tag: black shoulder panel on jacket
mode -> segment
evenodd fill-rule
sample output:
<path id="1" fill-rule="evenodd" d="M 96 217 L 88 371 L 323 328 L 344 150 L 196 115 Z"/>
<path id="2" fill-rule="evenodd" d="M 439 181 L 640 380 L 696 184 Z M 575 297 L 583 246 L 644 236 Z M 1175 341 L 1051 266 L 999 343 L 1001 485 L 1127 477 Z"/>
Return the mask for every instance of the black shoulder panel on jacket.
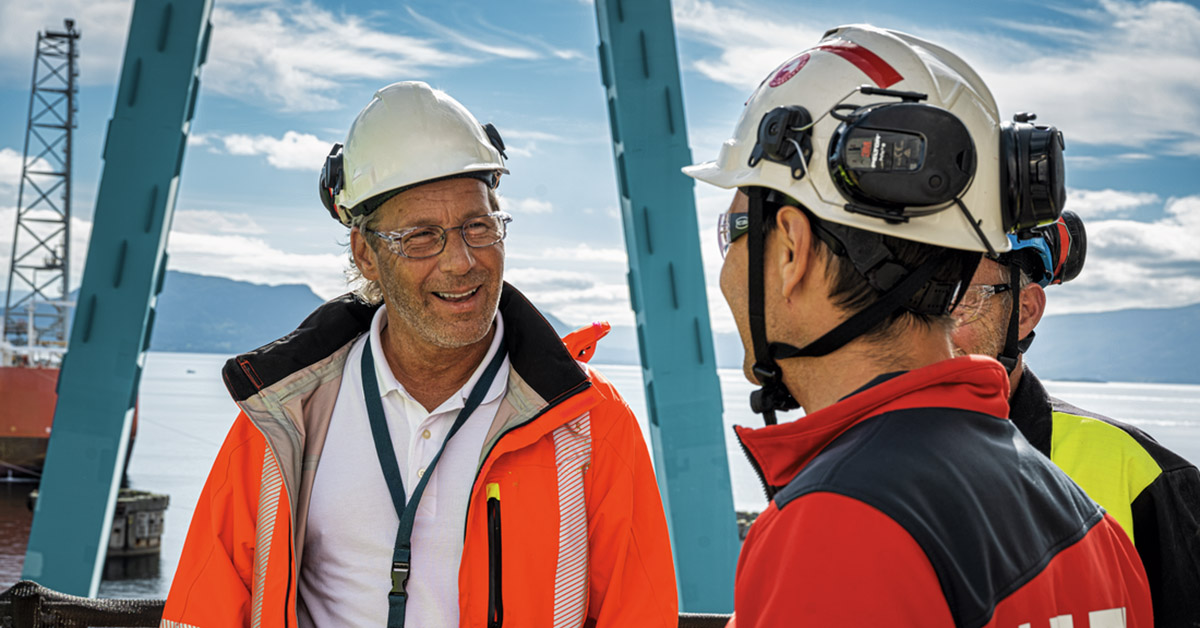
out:
<path id="1" fill-rule="evenodd" d="M 324 359 L 368 329 L 378 305 L 366 305 L 351 294 L 345 294 L 321 305 L 301 323 L 296 330 L 273 342 L 228 360 L 223 369 L 223 380 L 235 401 L 244 401 L 260 390 L 277 382 L 288 375 Z"/>
<path id="2" fill-rule="evenodd" d="M 861 422 L 832 443 L 774 498 L 780 510 L 797 498 L 813 492 L 833 492 L 861 501 L 883 512 L 904 528 L 924 550 L 936 572 L 957 627 L 985 626 L 1000 601 L 1030 581 L 1062 550 L 1081 540 L 1104 514 L 1069 478 L 1033 449 L 1009 421 L 969 411 L 945 408 L 925 408 L 890 412 Z"/>
<path id="3" fill-rule="evenodd" d="M 499 308 L 505 324 L 505 347 L 509 354 L 510 364 L 532 388 L 547 401 L 551 402 L 588 382 L 586 372 L 573 358 L 552 326 L 530 302 L 515 288 L 505 282 L 500 301 Z"/>

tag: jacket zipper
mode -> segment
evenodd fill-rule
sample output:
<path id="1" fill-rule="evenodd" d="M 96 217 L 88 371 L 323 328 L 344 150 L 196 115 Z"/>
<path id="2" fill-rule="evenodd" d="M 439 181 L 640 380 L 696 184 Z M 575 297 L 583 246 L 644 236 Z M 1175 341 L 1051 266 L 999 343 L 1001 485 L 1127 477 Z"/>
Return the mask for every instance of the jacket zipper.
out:
<path id="1" fill-rule="evenodd" d="M 502 545 L 500 499 L 499 483 L 492 483 L 487 485 L 487 507 L 489 550 L 489 577 L 488 628 L 501 628 L 503 624 L 502 571 Z"/>
<path id="2" fill-rule="evenodd" d="M 775 488 L 770 486 L 765 479 L 765 475 L 760 465 L 757 461 L 750 453 L 739 434 L 735 430 L 735 435 L 744 455 L 750 463 L 758 478 L 763 489 L 765 497 L 769 503 L 777 492 Z"/>
<path id="3" fill-rule="evenodd" d="M 509 433 L 533 423 L 539 418 L 568 399 L 591 387 L 591 380 L 586 380 L 563 394 L 558 402 L 548 405 L 525 422 L 507 429 L 498 435 L 482 459 L 486 461 L 494 449 Z M 469 519 L 471 509 L 469 505 L 467 511 L 464 515 L 464 541 L 466 537 L 466 523 Z M 477 468 L 472 487 L 477 483 L 484 465 L 480 464 Z"/>

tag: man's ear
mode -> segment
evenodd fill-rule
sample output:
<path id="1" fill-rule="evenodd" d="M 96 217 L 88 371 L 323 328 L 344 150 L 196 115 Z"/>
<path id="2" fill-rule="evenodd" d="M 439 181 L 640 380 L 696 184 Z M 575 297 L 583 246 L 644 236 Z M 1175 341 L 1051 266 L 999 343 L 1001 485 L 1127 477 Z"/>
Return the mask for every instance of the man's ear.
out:
<path id="1" fill-rule="evenodd" d="M 776 213 L 775 236 L 780 245 L 775 261 L 780 271 L 781 283 L 781 296 L 786 298 L 795 293 L 806 274 L 812 261 L 813 234 L 808 216 L 804 212 L 793 206 L 784 206 Z"/>
<path id="2" fill-rule="evenodd" d="M 367 236 L 356 226 L 351 231 L 351 249 L 355 263 L 364 278 L 370 281 L 378 281 L 379 275 L 376 253 L 373 247 L 368 244 Z"/>
<path id="3" fill-rule="evenodd" d="M 1046 300 L 1044 289 L 1038 283 L 1031 283 L 1021 290 L 1020 297 L 1019 330 L 1019 338 L 1024 339 L 1037 325 L 1045 312 Z"/>

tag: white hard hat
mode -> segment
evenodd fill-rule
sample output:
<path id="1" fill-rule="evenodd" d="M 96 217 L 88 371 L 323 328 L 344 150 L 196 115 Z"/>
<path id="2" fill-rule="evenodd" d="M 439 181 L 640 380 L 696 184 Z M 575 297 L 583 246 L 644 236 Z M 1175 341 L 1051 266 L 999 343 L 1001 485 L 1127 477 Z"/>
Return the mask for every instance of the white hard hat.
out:
<path id="1" fill-rule="evenodd" d="M 1006 251 L 1010 245 L 1006 234 L 1014 223 L 1003 216 L 1001 192 L 1001 122 L 993 96 L 978 75 L 960 58 L 941 47 L 904 33 L 863 25 L 834 28 L 816 46 L 791 58 L 767 76 L 747 102 L 733 136 L 723 144 L 716 160 L 683 168 L 687 175 L 723 188 L 759 186 L 775 190 L 800 203 L 819 218 L 859 229 L 955 249 Z M 978 223 L 972 226 L 967 209 Z"/>
<path id="2" fill-rule="evenodd" d="M 335 145 L 322 172 L 320 184 L 322 200 L 335 218 L 348 225 L 353 216 L 369 213 L 390 196 L 419 184 L 457 176 L 475 176 L 495 186 L 501 173 L 508 174 L 504 164 L 503 142 L 493 125 L 482 126 L 465 107 L 446 93 L 419 81 L 397 82 L 379 90 L 356 118 L 349 131 L 344 147 Z"/>

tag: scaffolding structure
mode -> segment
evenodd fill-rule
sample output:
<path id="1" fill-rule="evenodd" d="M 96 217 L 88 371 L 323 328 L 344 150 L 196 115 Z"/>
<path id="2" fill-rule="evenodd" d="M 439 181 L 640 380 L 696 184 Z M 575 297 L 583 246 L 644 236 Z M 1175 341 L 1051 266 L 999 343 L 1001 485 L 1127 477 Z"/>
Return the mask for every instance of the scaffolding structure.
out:
<path id="1" fill-rule="evenodd" d="M 73 152 L 72 135 L 76 124 L 79 32 L 71 19 L 66 19 L 64 32 L 45 31 L 38 34 L 12 249 L 4 310 L 3 340 L 17 347 L 65 347 L 71 318 L 70 287 L 70 259 L 71 179 Z"/>

